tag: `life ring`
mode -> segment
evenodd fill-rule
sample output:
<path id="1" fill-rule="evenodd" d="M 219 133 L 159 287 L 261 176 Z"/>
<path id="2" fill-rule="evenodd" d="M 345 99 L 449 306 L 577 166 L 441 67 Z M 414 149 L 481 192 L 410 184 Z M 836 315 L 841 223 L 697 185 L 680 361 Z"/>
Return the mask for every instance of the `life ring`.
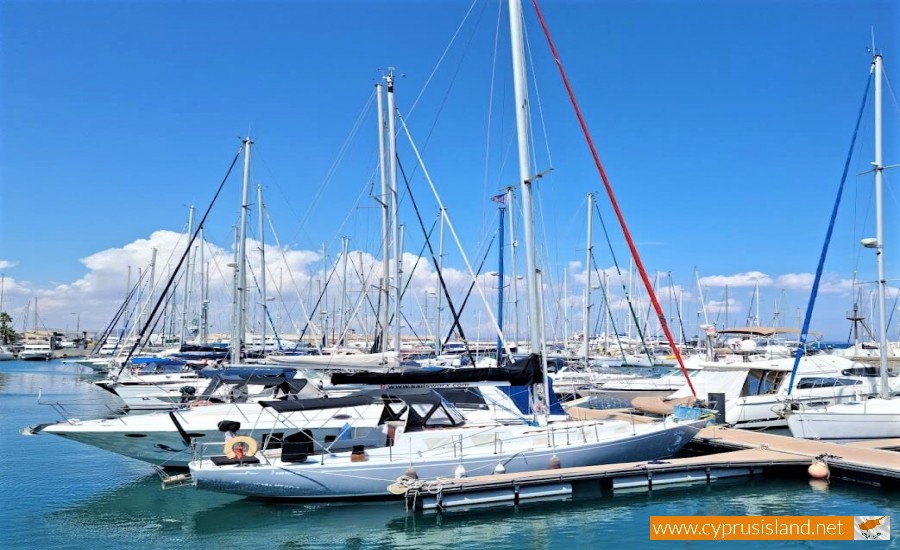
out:
<path id="1" fill-rule="evenodd" d="M 224 448 L 225 455 L 230 459 L 250 457 L 254 456 L 258 450 L 258 444 L 256 440 L 248 436 L 238 436 L 226 441 Z"/>

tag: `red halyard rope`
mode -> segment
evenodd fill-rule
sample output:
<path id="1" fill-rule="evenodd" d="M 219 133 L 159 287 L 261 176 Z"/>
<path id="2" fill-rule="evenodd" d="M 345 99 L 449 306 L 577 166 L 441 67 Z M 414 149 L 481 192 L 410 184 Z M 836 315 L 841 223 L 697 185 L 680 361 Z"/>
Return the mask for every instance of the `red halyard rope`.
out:
<path id="1" fill-rule="evenodd" d="M 657 315 L 661 326 L 692 394 L 696 399 L 697 395 L 684 364 L 683 359 L 678 348 L 675 343 L 652 285 L 646 272 L 616 199 L 612 188 L 595 147 L 589 130 L 580 109 L 543 15 L 537 0 L 532 0 L 536 14 L 549 45 L 554 60 L 558 68 L 568 95 L 603 183 L 623 232 L 629 248 Z"/>

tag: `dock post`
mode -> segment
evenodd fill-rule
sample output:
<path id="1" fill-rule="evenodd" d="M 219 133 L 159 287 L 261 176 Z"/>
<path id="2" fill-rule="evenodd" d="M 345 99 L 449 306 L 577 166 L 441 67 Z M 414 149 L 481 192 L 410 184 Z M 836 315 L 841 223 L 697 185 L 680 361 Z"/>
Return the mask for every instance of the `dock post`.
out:
<path id="1" fill-rule="evenodd" d="M 708 393 L 708 403 L 710 408 L 716 411 L 716 424 L 726 424 L 725 415 L 725 393 Z"/>

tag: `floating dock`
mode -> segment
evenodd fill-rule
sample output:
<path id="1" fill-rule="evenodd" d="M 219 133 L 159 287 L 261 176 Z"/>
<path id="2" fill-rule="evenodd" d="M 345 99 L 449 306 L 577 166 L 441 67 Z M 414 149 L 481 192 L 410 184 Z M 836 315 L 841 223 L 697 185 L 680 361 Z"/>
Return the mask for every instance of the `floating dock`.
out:
<path id="1" fill-rule="evenodd" d="M 900 455 L 890 449 L 900 449 L 900 439 L 868 441 L 857 444 L 839 444 L 788 437 L 718 426 L 703 428 L 691 443 L 691 448 L 713 454 L 671 459 L 559 469 L 454 479 L 418 480 L 400 480 L 389 488 L 392 493 L 404 495 L 408 509 L 435 510 L 498 504 L 518 504 L 526 500 L 569 499 L 579 494 L 596 495 L 606 492 L 645 491 L 674 484 L 697 483 L 709 484 L 721 479 L 758 476 L 769 470 L 794 469 L 808 475 L 805 470 L 815 461 L 824 461 L 828 466 L 831 478 L 884 487 L 900 487 Z M 626 414 L 621 411 L 607 412 L 611 417 Z"/>

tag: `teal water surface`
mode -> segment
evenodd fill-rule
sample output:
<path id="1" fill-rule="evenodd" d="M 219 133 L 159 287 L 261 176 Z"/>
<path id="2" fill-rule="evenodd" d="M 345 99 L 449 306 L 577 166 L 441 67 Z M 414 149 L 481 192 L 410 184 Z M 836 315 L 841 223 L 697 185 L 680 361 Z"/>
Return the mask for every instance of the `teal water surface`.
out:
<path id="1" fill-rule="evenodd" d="M 87 418 L 104 415 L 117 408 L 115 397 L 90 384 L 96 377 L 85 368 L 57 361 L 32 363 L 0 362 L 0 451 L 4 457 L 0 475 L 5 498 L 0 517 L 6 545 L 11 548 L 64 548 L 94 550 L 108 548 L 241 548 L 309 549 L 326 548 L 512 548 L 694 548 L 700 546 L 799 548 L 844 547 L 849 544 L 897 548 L 899 537 L 896 526 L 890 542 L 654 542 L 649 540 L 649 516 L 663 515 L 892 515 L 894 526 L 900 524 L 900 495 L 893 491 L 836 481 L 824 487 L 811 485 L 805 478 L 787 479 L 755 478 L 634 493 L 606 495 L 566 502 L 551 502 L 442 513 L 407 513 L 401 501 L 351 503 L 277 504 L 200 491 L 189 486 L 164 490 L 150 465 L 50 435 L 23 436 L 22 427 L 61 419 L 54 407 L 39 402 L 65 402 L 70 415 Z"/>

